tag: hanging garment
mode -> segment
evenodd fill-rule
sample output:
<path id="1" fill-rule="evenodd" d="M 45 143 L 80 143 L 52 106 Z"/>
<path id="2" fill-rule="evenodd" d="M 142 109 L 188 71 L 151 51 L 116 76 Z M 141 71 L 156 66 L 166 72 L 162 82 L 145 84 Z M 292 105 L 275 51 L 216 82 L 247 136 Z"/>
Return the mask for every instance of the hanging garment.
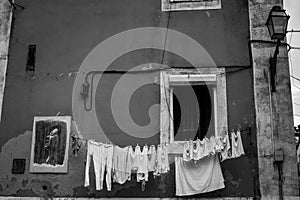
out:
<path id="1" fill-rule="evenodd" d="M 101 178 L 101 174 L 100 174 L 102 167 L 101 159 L 102 153 L 102 143 L 94 142 L 96 141 L 89 140 L 87 144 L 87 157 L 85 169 L 85 180 L 84 185 L 85 187 L 89 186 L 89 171 L 91 159 L 92 156 L 93 160 L 94 166 L 96 185 L 96 190 L 98 190 L 102 189 L 101 186 L 100 182 Z"/>
<path id="2" fill-rule="evenodd" d="M 164 174 L 168 172 L 169 172 L 170 168 L 169 167 L 168 153 L 168 149 L 166 144 L 159 144 L 157 147 L 157 163 L 156 168 L 154 172 L 155 177 L 156 176 L 160 176 L 160 174 Z"/>
<path id="3" fill-rule="evenodd" d="M 207 153 L 205 152 L 207 152 L 205 147 L 206 141 L 204 138 L 203 140 L 199 140 L 199 145 L 200 145 L 199 149 L 199 153 L 200 155 L 199 159 L 201 159 L 206 156 L 207 156 Z"/>
<path id="4" fill-rule="evenodd" d="M 111 144 L 104 144 L 100 147 L 102 147 L 101 165 L 100 180 L 100 187 L 102 190 L 103 186 L 104 176 L 105 168 L 106 170 L 106 181 L 107 191 L 111 191 L 111 186 L 112 172 L 112 168 L 113 154 L 114 146 Z"/>
<path id="5" fill-rule="evenodd" d="M 240 131 L 237 131 L 237 133 L 231 132 L 232 150 L 232 158 L 236 158 L 240 157 L 240 156 L 245 154 L 240 133 Z"/>
<path id="6" fill-rule="evenodd" d="M 206 141 L 206 144 L 205 144 L 207 156 L 210 155 L 215 155 L 216 151 L 215 150 L 216 143 L 215 142 L 215 137 L 213 136 L 211 136 L 209 140 L 208 138 Z"/>
<path id="7" fill-rule="evenodd" d="M 175 158 L 175 166 L 176 188 L 176 195 L 179 196 L 193 195 L 196 194 L 209 192 L 224 188 L 225 187 L 224 183 L 224 179 L 222 173 L 219 161 L 217 155 L 213 155 L 215 156 L 210 156 L 203 158 L 195 163 L 192 161 L 186 162 L 180 157 Z"/>
<path id="8" fill-rule="evenodd" d="M 201 142 L 202 145 L 203 143 L 204 151 L 202 158 L 205 157 L 209 156 L 210 154 L 209 144 L 209 140 L 206 136 Z"/>
<path id="9" fill-rule="evenodd" d="M 200 140 L 198 138 L 197 140 L 193 142 L 193 158 L 194 160 L 198 160 L 201 159 L 202 153 L 200 152 L 201 148 Z"/>
<path id="10" fill-rule="evenodd" d="M 156 149 L 154 145 L 151 145 L 148 151 L 148 171 L 151 172 L 155 171 L 156 161 Z"/>
<path id="11" fill-rule="evenodd" d="M 128 146 L 123 148 L 120 147 L 115 145 L 114 147 L 113 162 L 113 181 L 118 183 L 120 184 L 124 184 L 126 181 L 131 179 L 131 169 L 132 167 L 131 162 L 131 158 L 129 152 L 129 148 Z"/>
<path id="12" fill-rule="evenodd" d="M 184 142 L 183 151 L 183 160 L 185 161 L 189 161 L 193 159 L 193 141 L 189 140 L 191 141 L 186 141 Z"/>
<path id="13" fill-rule="evenodd" d="M 137 161 L 137 182 L 144 181 L 142 180 L 148 181 L 148 147 L 146 146 L 143 147 L 143 151 L 141 152 L 140 148 L 138 145 L 135 149 L 135 154 Z"/>
<path id="14" fill-rule="evenodd" d="M 222 141 L 223 148 L 220 154 L 220 156 L 221 162 L 222 162 L 228 159 L 231 159 L 231 150 L 230 152 L 231 148 L 230 145 L 229 136 L 227 132 L 223 138 L 221 138 L 221 143 Z"/>
<path id="15" fill-rule="evenodd" d="M 134 171 L 138 170 L 137 169 L 137 161 L 135 153 L 132 146 L 127 147 L 129 148 L 128 151 L 130 159 L 131 166 L 131 170 Z"/>
<path id="16" fill-rule="evenodd" d="M 215 151 L 218 153 L 222 152 L 222 151 L 224 147 L 222 141 L 222 137 L 218 136 L 216 136 L 215 139 Z"/>

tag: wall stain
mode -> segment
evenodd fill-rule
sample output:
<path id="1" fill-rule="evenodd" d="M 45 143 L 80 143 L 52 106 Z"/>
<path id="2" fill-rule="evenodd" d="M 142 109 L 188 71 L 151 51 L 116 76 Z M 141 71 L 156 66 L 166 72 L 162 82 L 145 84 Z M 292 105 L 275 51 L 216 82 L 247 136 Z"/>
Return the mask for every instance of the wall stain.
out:
<path id="1" fill-rule="evenodd" d="M 85 197 L 89 196 L 89 190 L 88 188 L 83 186 L 81 186 L 73 188 L 73 194 L 72 196 L 76 197 L 81 196 L 85 196 Z"/>
<path id="2" fill-rule="evenodd" d="M 20 189 L 16 191 L 15 195 L 10 195 L 12 196 L 31 197 L 35 197 L 40 196 L 35 193 L 34 192 L 32 189 Z"/>
<path id="3" fill-rule="evenodd" d="M 22 134 L 15 138 L 13 138 L 6 142 L 6 144 L 2 146 L 2 150 L 0 154 L 0 163 L 4 163 L 0 165 L 0 180 L 1 184 L 0 196 L 5 196 L 9 195 L 16 196 L 37 196 L 48 199 L 54 196 L 69 196 L 74 192 L 72 192 L 74 187 L 77 187 L 83 184 L 82 180 L 84 179 L 84 166 L 81 165 L 81 161 L 85 159 L 86 152 L 80 151 L 78 157 L 70 156 L 69 159 L 69 164 L 75 166 L 76 166 L 76 170 L 70 170 L 68 174 L 43 174 L 41 177 L 41 174 L 35 174 L 29 173 L 30 165 L 29 159 L 30 157 L 30 151 L 32 131 L 27 131 L 23 134 Z M 11 164 L 13 159 L 19 157 L 27 158 L 26 159 L 25 173 L 17 176 L 11 174 Z M 62 185 L 65 187 L 58 187 Z"/>
<path id="4" fill-rule="evenodd" d="M 52 188 L 56 190 L 57 190 L 59 186 L 59 184 L 57 184 Z"/>
<path id="5" fill-rule="evenodd" d="M 25 187 L 28 183 L 28 179 L 23 179 L 22 182 L 22 186 Z"/>
<path id="6" fill-rule="evenodd" d="M 229 170 L 226 170 L 224 174 L 226 182 L 230 182 L 229 183 L 237 188 L 239 187 L 241 180 L 242 179 L 235 180 L 234 181 L 233 176 Z"/>

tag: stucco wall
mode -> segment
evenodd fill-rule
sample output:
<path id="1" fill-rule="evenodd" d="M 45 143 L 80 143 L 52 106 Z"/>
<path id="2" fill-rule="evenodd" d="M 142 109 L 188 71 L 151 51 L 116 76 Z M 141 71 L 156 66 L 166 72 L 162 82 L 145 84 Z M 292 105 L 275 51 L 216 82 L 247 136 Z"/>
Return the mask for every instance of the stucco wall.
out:
<path id="1" fill-rule="evenodd" d="M 83 188 L 86 149 L 83 145 L 77 158 L 70 154 L 69 160 L 69 171 L 67 175 L 45 174 L 29 174 L 29 156 L 31 132 L 25 130 L 31 130 L 34 116 L 54 115 L 59 112 L 66 115 L 72 115 L 72 90 L 76 72 L 86 56 L 94 47 L 104 40 L 113 35 L 129 29 L 149 26 L 160 27 L 168 27 L 181 32 L 191 37 L 201 44 L 212 57 L 217 66 L 228 67 L 226 71 L 228 114 L 229 128 L 236 128 L 239 124 L 244 128 L 252 125 L 251 134 L 243 133 L 243 139 L 245 146 L 246 156 L 239 159 L 227 161 L 221 164 L 225 179 L 226 189 L 194 197 L 221 196 L 242 196 L 249 197 L 257 195 L 257 184 L 256 135 L 253 94 L 252 71 L 249 58 L 248 40 L 249 34 L 247 1 L 233 0 L 222 1 L 222 9 L 205 11 L 181 11 L 169 13 L 161 11 L 161 0 L 150 1 L 146 0 L 110 1 L 82 0 L 46 1 L 30 0 L 18 0 L 17 3 L 25 7 L 25 10 L 15 10 L 13 29 L 9 52 L 9 63 L 6 88 L 4 99 L 3 117 L 0 126 L 0 168 L 0 195 L 11 196 L 34 196 L 45 197 L 52 196 L 95 197 L 174 197 L 174 165 L 171 166 L 171 173 L 158 179 L 151 178 L 146 187 L 146 191 L 142 192 L 139 184 L 133 181 L 121 186 L 113 186 L 114 190 L 110 193 L 103 191 L 95 191 L 94 178 L 89 188 Z M 115 144 L 123 145 L 140 143 L 155 144 L 159 143 L 159 133 L 148 139 L 140 139 L 132 138 L 120 131 L 112 117 L 109 103 L 113 86 L 122 74 L 104 74 L 101 84 L 97 86 L 96 101 L 97 116 L 106 134 L 111 133 L 110 138 Z M 133 119 L 140 125 L 149 123 L 148 110 L 151 105 L 159 103 L 159 86 L 155 84 L 150 84 L 140 88 L 133 96 L 130 106 Z M 108 69 L 127 70 L 137 65 L 150 61 L 160 63 L 163 51 L 149 49 L 124 55 L 110 65 Z M 37 44 L 36 69 L 34 73 L 25 71 L 27 48 L 31 44 Z M 20 175 L 11 175 L 12 158 L 26 158 L 26 164 L 25 173 Z M 173 54 L 166 52 L 165 59 L 165 64 L 172 66 L 191 67 L 187 61 Z M 142 75 L 131 75 L 153 80 L 157 77 L 156 72 Z M 83 137 L 88 133 L 81 133 Z M 101 71 L 103 66 L 98 66 Z M 157 131 L 159 125 L 157 120 Z"/>
<path id="2" fill-rule="evenodd" d="M 287 49 L 283 44 L 280 48 L 277 63 L 276 92 L 270 92 L 269 85 L 269 57 L 274 54 L 276 43 L 272 44 L 261 42 L 252 42 L 251 46 L 253 58 L 253 68 L 255 107 L 256 112 L 257 140 L 259 176 L 259 180 L 262 199 L 279 199 L 278 172 L 277 165 L 273 163 L 274 150 L 282 149 L 284 153 L 283 172 L 283 191 L 284 199 L 289 199 L 298 198 L 299 190 L 296 160 L 296 151 L 294 139 L 293 122 L 292 104 L 290 82 L 290 76 Z M 250 30 L 251 40 L 260 40 L 271 41 L 265 24 L 269 12 L 274 5 L 279 5 L 282 7 L 282 0 L 253 0 L 249 1 L 250 25 Z"/>
<path id="3" fill-rule="evenodd" d="M 12 8 L 9 2 L 7 1 L 1 1 L 0 4 L 0 16 L 1 20 L 0 25 L 0 121 L 1 119 L 3 103 L 3 98 L 6 79 L 6 73 L 8 61 L 8 52 L 10 37 L 11 30 L 12 16 Z"/>

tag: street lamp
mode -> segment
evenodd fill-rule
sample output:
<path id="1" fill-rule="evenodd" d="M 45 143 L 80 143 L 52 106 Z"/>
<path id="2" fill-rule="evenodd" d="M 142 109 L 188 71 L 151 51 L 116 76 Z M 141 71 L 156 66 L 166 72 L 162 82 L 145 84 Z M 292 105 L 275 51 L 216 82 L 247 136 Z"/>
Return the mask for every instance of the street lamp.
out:
<path id="1" fill-rule="evenodd" d="M 287 27 L 288 21 L 290 17 L 286 13 L 280 6 L 274 6 L 271 10 L 268 17 L 266 24 L 269 31 L 270 36 L 272 40 L 277 40 L 276 47 L 273 57 L 270 58 L 270 75 L 271 79 L 270 81 L 272 89 L 271 88 L 272 92 L 276 92 L 276 86 L 275 82 L 276 72 L 277 56 L 279 52 L 279 48 L 281 41 L 285 38 L 287 31 Z"/>

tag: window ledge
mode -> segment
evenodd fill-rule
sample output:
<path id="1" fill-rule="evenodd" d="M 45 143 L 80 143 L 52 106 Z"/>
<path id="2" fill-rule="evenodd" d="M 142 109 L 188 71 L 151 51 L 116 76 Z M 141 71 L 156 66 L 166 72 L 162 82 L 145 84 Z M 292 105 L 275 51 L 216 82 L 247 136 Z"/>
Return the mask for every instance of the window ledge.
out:
<path id="1" fill-rule="evenodd" d="M 184 1 L 175 1 L 171 2 L 170 0 L 161 0 L 161 7 L 162 11 L 173 11 L 192 10 L 204 10 L 217 9 L 221 9 L 221 0 L 204 1 L 202 0 Z"/>

